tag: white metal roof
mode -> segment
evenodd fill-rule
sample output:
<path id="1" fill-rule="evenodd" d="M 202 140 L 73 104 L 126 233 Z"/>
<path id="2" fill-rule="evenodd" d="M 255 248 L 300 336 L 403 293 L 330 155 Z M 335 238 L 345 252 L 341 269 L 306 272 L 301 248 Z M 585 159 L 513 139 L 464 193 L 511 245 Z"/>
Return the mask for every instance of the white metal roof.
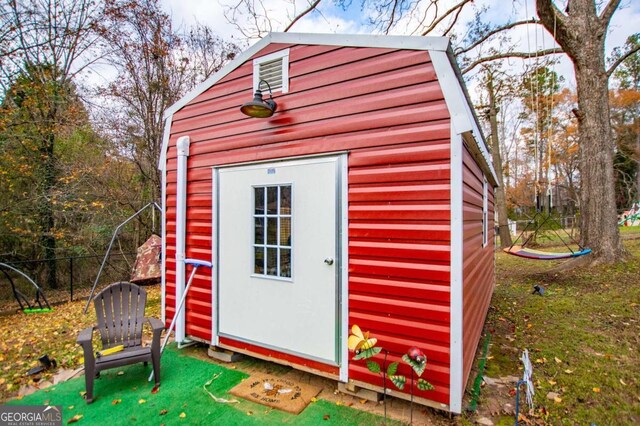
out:
<path id="1" fill-rule="evenodd" d="M 336 46 L 382 48 L 428 51 L 439 79 L 452 120 L 452 125 L 458 134 L 470 133 L 484 162 L 483 167 L 489 175 L 489 179 L 495 185 L 497 181 L 488 150 L 460 72 L 449 46 L 449 38 L 443 37 L 367 35 L 292 33 L 270 33 L 238 56 L 219 71 L 197 86 L 165 111 L 164 118 L 166 122 L 162 148 L 159 161 L 159 168 L 164 170 L 169 139 L 170 125 L 173 114 L 239 67 L 258 52 L 270 44 L 332 45 Z"/>

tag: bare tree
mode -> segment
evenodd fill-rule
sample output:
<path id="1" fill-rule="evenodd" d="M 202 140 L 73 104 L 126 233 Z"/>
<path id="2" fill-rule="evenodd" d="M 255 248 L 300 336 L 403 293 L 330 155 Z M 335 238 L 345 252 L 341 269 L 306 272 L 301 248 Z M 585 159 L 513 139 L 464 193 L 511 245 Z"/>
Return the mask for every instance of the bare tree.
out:
<path id="1" fill-rule="evenodd" d="M 105 4 L 104 19 L 99 29 L 109 51 L 109 62 L 117 71 L 117 77 L 100 93 L 112 101 L 107 132 L 121 144 L 121 149 L 130 155 L 137 167 L 147 196 L 152 199 L 159 199 L 161 176 L 156 166 L 162 142 L 163 124 L 162 116 L 166 108 L 178 100 L 187 83 L 187 61 L 173 54 L 181 47 L 181 40 L 173 30 L 169 16 L 163 12 L 157 0 L 107 0 Z"/>
<path id="2" fill-rule="evenodd" d="M 110 65 L 117 69 L 117 77 L 99 92 L 111 101 L 108 117 L 103 130 L 121 144 L 121 150 L 132 158 L 138 170 L 147 200 L 140 200 L 145 203 L 152 199 L 160 199 L 161 176 L 157 166 L 164 128 L 163 114 L 168 107 L 174 103 L 188 90 L 218 70 L 236 55 L 238 48 L 234 44 L 226 42 L 216 35 L 207 26 L 197 25 L 183 37 L 172 28 L 170 17 L 163 11 L 159 0 L 106 0 L 105 5 L 104 19 L 99 28 L 101 34 L 107 45 Z"/>
<path id="3" fill-rule="evenodd" d="M 506 202 L 505 187 L 505 183 L 503 173 L 503 167 L 498 128 L 498 106 L 505 91 L 506 82 L 497 77 L 498 71 L 490 67 L 485 67 L 484 69 L 486 88 L 488 96 L 488 104 L 486 108 L 486 115 L 489 121 L 490 127 L 490 142 L 492 159 L 498 182 L 498 186 L 495 190 L 495 203 L 498 219 L 498 223 L 501 247 L 505 248 L 512 245 L 512 240 L 508 224 L 508 211 Z"/>
<path id="4" fill-rule="evenodd" d="M 183 48 L 180 54 L 188 63 L 187 71 L 189 78 L 189 85 L 192 87 L 205 80 L 210 76 L 219 70 L 228 62 L 234 59 L 240 49 L 236 44 L 223 40 L 221 37 L 214 33 L 212 29 L 206 25 L 196 24 L 183 36 L 184 44 Z"/>

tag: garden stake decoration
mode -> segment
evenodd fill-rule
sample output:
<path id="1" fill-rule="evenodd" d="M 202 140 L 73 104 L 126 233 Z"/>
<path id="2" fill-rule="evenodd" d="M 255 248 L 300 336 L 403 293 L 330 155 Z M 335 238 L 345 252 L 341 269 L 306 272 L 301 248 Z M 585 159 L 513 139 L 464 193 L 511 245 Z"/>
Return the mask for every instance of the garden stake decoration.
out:
<path id="1" fill-rule="evenodd" d="M 386 421 L 386 395 L 387 393 L 386 382 L 387 375 L 391 381 L 399 390 L 403 390 L 406 383 L 406 377 L 397 373 L 399 362 L 393 362 L 387 366 L 387 361 L 388 351 L 380 347 L 374 346 L 378 343 L 376 338 L 370 338 L 368 331 L 363 333 L 358 325 L 352 325 L 352 334 L 348 339 L 348 346 L 355 354 L 352 360 L 366 360 L 366 364 L 369 371 L 375 374 L 381 374 L 383 379 L 383 399 L 385 423 Z M 413 400 L 414 372 L 417 376 L 418 380 L 416 385 L 418 389 L 423 391 L 432 390 L 433 386 L 427 381 L 421 377 L 425 370 L 427 359 L 423 351 L 415 347 L 411 347 L 407 353 L 402 356 L 402 360 L 411 367 L 410 399 L 411 403 L 410 420 L 412 423 L 413 413 Z M 384 350 L 383 366 L 381 367 L 379 363 L 370 359 L 378 354 Z"/>

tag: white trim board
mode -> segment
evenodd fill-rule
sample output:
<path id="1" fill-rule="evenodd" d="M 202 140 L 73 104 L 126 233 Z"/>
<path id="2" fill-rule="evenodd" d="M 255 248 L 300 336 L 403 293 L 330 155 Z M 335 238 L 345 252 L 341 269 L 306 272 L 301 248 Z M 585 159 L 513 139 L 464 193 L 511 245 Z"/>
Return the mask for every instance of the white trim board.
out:
<path id="1" fill-rule="evenodd" d="M 451 173 L 450 184 L 451 210 L 450 227 L 451 231 L 450 254 L 450 393 L 449 407 L 452 413 L 461 413 L 464 381 L 463 344 L 463 237 L 463 149 L 462 136 L 452 128 L 450 150 Z"/>
<path id="2" fill-rule="evenodd" d="M 452 127 L 457 135 L 468 134 L 467 140 L 472 140 L 477 150 L 480 154 L 479 163 L 494 185 L 497 183 L 497 178 L 492 164 L 492 160 L 486 145 L 482 134 L 470 104 L 470 101 L 464 89 L 464 83 L 456 72 L 456 66 L 448 52 L 436 51 L 430 51 L 429 54 L 442 90 L 444 95 L 446 104 L 451 116 Z"/>

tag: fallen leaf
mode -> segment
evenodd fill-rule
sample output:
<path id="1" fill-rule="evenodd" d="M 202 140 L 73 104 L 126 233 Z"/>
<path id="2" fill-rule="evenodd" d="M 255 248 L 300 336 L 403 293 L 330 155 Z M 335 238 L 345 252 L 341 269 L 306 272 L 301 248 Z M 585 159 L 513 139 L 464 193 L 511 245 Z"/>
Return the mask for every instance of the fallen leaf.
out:
<path id="1" fill-rule="evenodd" d="M 0 378 L 0 385 L 4 384 L 6 381 L 6 379 L 4 378 Z"/>
<path id="2" fill-rule="evenodd" d="M 72 406 L 68 406 L 69 411 L 70 410 L 73 410 L 74 409 L 74 405 L 70 405 Z"/>
<path id="3" fill-rule="evenodd" d="M 562 360 L 557 357 L 554 357 L 555 362 L 559 364 L 560 363 L 562 363 Z"/>
<path id="4" fill-rule="evenodd" d="M 315 397 L 313 397 L 309 400 L 314 403 L 317 402 L 317 398 Z"/>
<path id="5" fill-rule="evenodd" d="M 353 402 L 350 402 L 345 405 L 349 407 L 353 406 Z"/>
<path id="6" fill-rule="evenodd" d="M 551 385 L 555 385 L 557 382 L 553 380 L 548 380 L 548 383 Z"/>
<path id="7" fill-rule="evenodd" d="M 143 404 L 147 402 L 145 399 L 139 399 L 138 403 L 141 404 Z"/>
<path id="8" fill-rule="evenodd" d="M 123 401 L 120 399 L 115 399 L 112 401 L 112 405 L 116 405 L 121 403 Z"/>
<path id="9" fill-rule="evenodd" d="M 619 381 L 623 386 L 627 386 L 627 384 L 622 380 L 624 379 L 619 379 Z"/>
<path id="10" fill-rule="evenodd" d="M 248 411 L 245 413 L 249 416 L 252 416 L 253 414 L 253 412 L 252 411 Z"/>
<path id="11" fill-rule="evenodd" d="M 527 326 L 528 329 L 532 328 L 534 326 L 530 323 L 528 323 Z"/>
<path id="12" fill-rule="evenodd" d="M 117 374 L 119 376 L 121 376 L 125 374 L 125 372 L 123 371 L 118 371 Z"/>
<path id="13" fill-rule="evenodd" d="M 369 401 L 366 399 L 363 399 L 359 400 L 360 404 L 365 404 Z"/>
<path id="14" fill-rule="evenodd" d="M 83 416 L 82 414 L 77 414 L 75 415 L 67 421 L 67 424 L 69 424 L 77 422 L 84 417 Z"/>
<path id="15" fill-rule="evenodd" d="M 327 421 L 328 420 L 330 419 L 330 415 L 326 414 L 323 416 L 323 420 Z"/>
<path id="16" fill-rule="evenodd" d="M 568 374 L 572 374 L 573 372 L 573 370 L 567 369 L 563 371 Z"/>
<path id="17" fill-rule="evenodd" d="M 343 404 L 343 402 L 339 401 L 337 401 L 336 404 L 338 406 L 342 406 Z"/>
<path id="18" fill-rule="evenodd" d="M 164 409 L 160 411 L 159 415 L 162 416 L 167 414 L 168 412 L 168 410 Z"/>
<path id="19" fill-rule="evenodd" d="M 80 391 L 79 393 L 81 397 L 84 397 L 86 395 L 86 391 Z"/>
<path id="20" fill-rule="evenodd" d="M 494 356 L 489 356 L 485 359 L 490 360 L 494 359 Z"/>
<path id="21" fill-rule="evenodd" d="M 595 387 L 591 390 L 593 390 L 593 392 L 597 393 L 601 392 L 601 389 L 599 387 Z"/>
<path id="22" fill-rule="evenodd" d="M 181 418 L 186 418 L 186 414 L 185 412 L 181 412 L 179 416 Z"/>

